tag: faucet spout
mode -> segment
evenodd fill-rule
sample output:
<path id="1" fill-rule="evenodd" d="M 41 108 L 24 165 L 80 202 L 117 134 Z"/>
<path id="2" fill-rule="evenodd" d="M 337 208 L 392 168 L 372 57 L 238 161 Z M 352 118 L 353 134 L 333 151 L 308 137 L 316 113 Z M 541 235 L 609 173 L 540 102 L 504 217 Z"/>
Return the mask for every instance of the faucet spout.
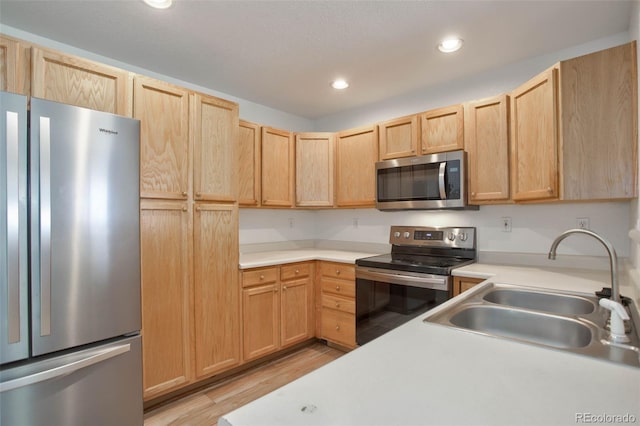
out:
<path id="1" fill-rule="evenodd" d="M 556 250 L 561 241 L 562 241 L 570 235 L 575 234 L 582 234 L 590 236 L 599 241 L 606 249 L 608 253 L 610 261 L 611 289 L 611 300 L 615 302 L 621 303 L 619 294 L 618 277 L 618 264 L 616 251 L 610 242 L 604 238 L 592 231 L 583 229 L 571 229 L 560 234 L 553 242 L 548 253 L 548 257 L 551 261 L 556 259 Z"/>

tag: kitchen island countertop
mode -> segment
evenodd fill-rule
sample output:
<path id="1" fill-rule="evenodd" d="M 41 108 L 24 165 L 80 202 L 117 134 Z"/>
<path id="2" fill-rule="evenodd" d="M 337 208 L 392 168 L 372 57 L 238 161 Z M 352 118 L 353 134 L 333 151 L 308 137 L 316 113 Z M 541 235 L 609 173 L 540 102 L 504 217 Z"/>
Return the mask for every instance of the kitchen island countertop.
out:
<path id="1" fill-rule="evenodd" d="M 506 425 L 521 424 L 538 425 L 595 423 L 608 424 L 640 424 L 640 369 L 571 353 L 486 336 L 422 321 L 425 317 L 447 307 L 448 302 L 303 377 L 222 417 L 218 425 L 363 425 Z M 608 271 L 534 268 L 474 264 L 457 269 L 456 275 L 490 279 L 483 286 L 491 281 L 539 287 L 588 292 L 608 285 Z M 629 283 L 623 282 L 621 293 L 632 291 Z"/>

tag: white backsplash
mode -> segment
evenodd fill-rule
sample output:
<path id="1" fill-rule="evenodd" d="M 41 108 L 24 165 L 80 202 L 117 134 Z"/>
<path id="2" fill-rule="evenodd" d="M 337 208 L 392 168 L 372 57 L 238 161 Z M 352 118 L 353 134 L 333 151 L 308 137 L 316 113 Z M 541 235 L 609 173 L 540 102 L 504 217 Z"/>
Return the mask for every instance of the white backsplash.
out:
<path id="1" fill-rule="evenodd" d="M 352 241 L 362 243 L 388 244 L 390 225 L 449 226 L 473 226 L 477 228 L 477 244 L 479 251 L 492 252 L 546 254 L 554 238 L 565 230 L 576 227 L 576 218 L 589 217 L 590 229 L 611 241 L 620 257 L 628 257 L 630 244 L 628 234 L 630 216 L 630 202 L 591 203 L 481 206 L 479 211 L 417 211 L 381 212 L 375 209 L 345 209 L 310 211 L 300 210 L 240 209 L 240 245 L 300 240 Z M 588 237 L 578 235 L 567 238 L 558 248 L 558 254 L 576 255 L 605 256 L 606 252 L 600 243 Z M 501 217 L 511 217 L 512 232 L 502 232 Z"/>

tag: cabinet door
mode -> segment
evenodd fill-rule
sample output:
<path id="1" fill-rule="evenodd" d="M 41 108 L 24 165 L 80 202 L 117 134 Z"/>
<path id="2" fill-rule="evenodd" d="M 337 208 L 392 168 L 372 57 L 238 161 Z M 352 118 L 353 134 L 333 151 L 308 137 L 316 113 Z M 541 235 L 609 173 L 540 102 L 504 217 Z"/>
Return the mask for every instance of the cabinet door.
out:
<path id="1" fill-rule="evenodd" d="M 196 375 L 198 378 L 218 372 L 238 364 L 240 360 L 240 308 L 238 274 L 238 210 L 236 205 L 228 205 L 196 203 L 194 215 L 194 314 Z"/>
<path id="2" fill-rule="evenodd" d="M 17 80 L 18 76 L 18 42 L 0 36 L 0 91 L 19 93 Z"/>
<path id="3" fill-rule="evenodd" d="M 186 202 L 141 200 L 141 260 L 142 306 L 143 366 L 144 398 L 149 399 L 181 387 L 189 383 L 192 377 L 190 325 L 190 273 L 189 214 Z"/>
<path id="4" fill-rule="evenodd" d="M 281 301 L 281 346 L 285 347 L 307 339 L 313 336 L 312 291 L 312 283 L 309 277 L 304 279 L 291 280 L 282 282 Z"/>
<path id="5" fill-rule="evenodd" d="M 240 205 L 245 206 L 259 206 L 261 198 L 260 184 L 261 168 L 260 146 L 261 136 L 261 129 L 259 125 L 242 120 L 239 120 L 239 136 L 238 140 L 239 160 L 239 189 L 238 200 Z"/>
<path id="6" fill-rule="evenodd" d="M 262 130 L 262 163 L 261 167 L 262 175 L 261 183 L 262 199 L 262 206 L 287 207 L 293 207 L 293 164 L 294 160 L 293 153 L 293 140 L 290 132 L 263 127 Z"/>
<path id="7" fill-rule="evenodd" d="M 338 133 L 336 143 L 336 205 L 342 207 L 375 207 L 375 164 L 378 158 L 378 135 L 377 126 L 373 126 L 349 130 Z"/>
<path id="8" fill-rule="evenodd" d="M 243 344 L 244 360 L 247 361 L 257 358 L 275 351 L 279 348 L 279 336 L 280 332 L 279 321 L 279 283 L 274 283 L 267 285 L 247 288 L 243 289 Z"/>
<path id="9" fill-rule="evenodd" d="M 130 117 L 132 113 L 131 108 L 131 74 L 126 71 L 84 59 L 48 50 L 33 47 L 31 64 L 32 70 L 31 95 L 40 98 Z"/>
<path id="10" fill-rule="evenodd" d="M 333 205 L 333 186 L 334 162 L 333 158 L 334 150 L 334 135 L 330 133 L 301 133 L 296 135 L 295 142 L 296 164 L 296 205 L 304 207 L 329 207 Z"/>
<path id="11" fill-rule="evenodd" d="M 234 201 L 237 199 L 237 168 L 238 104 L 213 97 L 193 93 L 190 115 L 194 154 L 193 159 L 193 172 L 194 200 Z"/>
<path id="12" fill-rule="evenodd" d="M 428 111 L 420 114 L 421 122 L 421 148 L 422 154 L 427 154 L 464 149 L 464 118 L 463 105 L 460 104 Z"/>
<path id="13" fill-rule="evenodd" d="M 418 145 L 420 137 L 419 125 L 420 121 L 418 115 L 413 115 L 384 122 L 379 124 L 379 138 L 380 160 L 408 157 L 417 155 Z"/>
<path id="14" fill-rule="evenodd" d="M 509 169 L 508 106 L 509 96 L 503 95 L 494 98 L 468 103 L 465 114 L 465 144 L 468 154 L 469 176 L 469 198 L 471 203 L 476 204 L 506 202 L 510 199 L 509 182 L 510 178 Z"/>
<path id="15" fill-rule="evenodd" d="M 457 277 L 453 277 L 453 296 L 456 296 L 472 288 L 480 283 L 486 281 L 483 279 L 471 278 L 463 277 L 459 277 L 455 276 Z"/>
<path id="16" fill-rule="evenodd" d="M 560 67 L 560 88 L 562 127 L 562 169 L 563 185 L 562 200 L 590 200 L 625 199 L 637 196 L 637 109 L 636 42 L 626 44 L 561 62 Z"/>
<path id="17" fill-rule="evenodd" d="M 141 197 L 150 198 L 187 199 L 189 191 L 189 170 L 188 166 L 189 144 L 188 136 L 189 92 L 184 89 L 163 82 L 136 75 L 134 89 L 134 118 L 141 120 L 141 156 L 140 187 Z"/>
<path id="18" fill-rule="evenodd" d="M 513 91 L 511 95 L 511 113 L 512 183 L 513 199 L 519 201 L 558 198 L 558 139 L 557 106 L 557 68 L 551 68 Z"/>

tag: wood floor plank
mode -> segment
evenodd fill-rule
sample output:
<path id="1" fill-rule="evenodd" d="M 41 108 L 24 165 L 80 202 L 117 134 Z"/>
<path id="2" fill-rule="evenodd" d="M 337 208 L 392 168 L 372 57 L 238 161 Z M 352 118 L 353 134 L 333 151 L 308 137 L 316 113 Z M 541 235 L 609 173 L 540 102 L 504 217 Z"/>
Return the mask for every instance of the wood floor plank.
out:
<path id="1" fill-rule="evenodd" d="M 320 343 L 316 343 L 298 350 L 285 356 L 257 366 L 238 375 L 224 380 L 198 392 L 145 413 L 144 426 L 180 426 L 184 425 L 195 426 L 203 426 L 216 425 L 219 417 L 256 399 L 342 356 L 343 352 Z"/>

